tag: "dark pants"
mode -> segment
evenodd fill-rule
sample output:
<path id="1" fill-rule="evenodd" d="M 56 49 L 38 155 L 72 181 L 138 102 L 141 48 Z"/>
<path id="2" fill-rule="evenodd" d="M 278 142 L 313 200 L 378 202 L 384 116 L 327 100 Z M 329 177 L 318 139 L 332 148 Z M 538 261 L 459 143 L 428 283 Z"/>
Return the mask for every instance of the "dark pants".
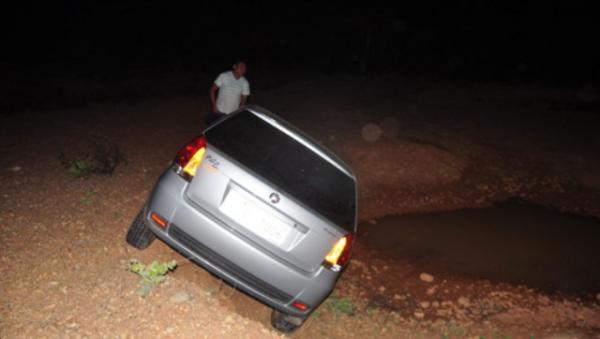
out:
<path id="1" fill-rule="evenodd" d="M 209 112 L 205 117 L 205 126 L 207 127 L 226 116 L 226 114 L 218 112 Z"/>

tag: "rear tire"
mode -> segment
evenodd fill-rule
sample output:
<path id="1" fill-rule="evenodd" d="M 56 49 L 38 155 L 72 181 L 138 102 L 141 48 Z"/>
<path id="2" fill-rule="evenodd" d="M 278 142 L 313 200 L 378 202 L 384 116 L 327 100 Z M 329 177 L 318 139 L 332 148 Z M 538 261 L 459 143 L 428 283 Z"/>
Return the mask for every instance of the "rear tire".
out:
<path id="1" fill-rule="evenodd" d="M 132 246 L 140 250 L 147 248 L 154 240 L 156 236 L 148 226 L 145 219 L 147 211 L 146 205 L 144 206 L 133 221 L 130 227 L 126 236 L 126 241 Z"/>
<path id="2" fill-rule="evenodd" d="M 297 329 L 303 324 L 306 319 L 305 317 L 294 316 L 281 312 L 277 310 L 273 310 L 271 317 L 271 323 L 274 328 L 281 332 L 286 333 L 291 333 Z"/>

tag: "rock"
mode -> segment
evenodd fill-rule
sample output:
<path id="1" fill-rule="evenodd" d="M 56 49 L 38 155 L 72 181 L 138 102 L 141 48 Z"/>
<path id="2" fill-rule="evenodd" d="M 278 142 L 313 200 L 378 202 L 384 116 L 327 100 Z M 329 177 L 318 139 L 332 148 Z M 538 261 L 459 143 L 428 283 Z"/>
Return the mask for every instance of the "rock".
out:
<path id="1" fill-rule="evenodd" d="M 191 297 L 188 293 L 181 291 L 176 293 L 168 300 L 171 302 L 176 304 L 180 304 L 188 301 L 192 298 Z"/>
<path id="2" fill-rule="evenodd" d="M 432 305 L 434 308 L 438 308 L 440 305 L 438 301 L 434 301 L 432 304 Z"/>
<path id="3" fill-rule="evenodd" d="M 462 296 L 457 300 L 458 304 L 464 307 L 469 307 L 470 305 L 470 300 L 467 298 Z"/>
<path id="4" fill-rule="evenodd" d="M 420 307 L 424 309 L 426 309 L 430 307 L 430 302 L 426 301 L 423 301 L 419 303 Z"/>
<path id="5" fill-rule="evenodd" d="M 437 290 L 437 286 L 433 286 L 433 287 L 428 288 L 426 293 L 428 294 L 426 295 L 431 295 L 435 294 L 436 290 Z"/>
<path id="6" fill-rule="evenodd" d="M 434 279 L 433 275 L 426 273 L 421 273 L 419 277 L 421 281 L 430 283 L 434 281 Z"/>
<path id="7" fill-rule="evenodd" d="M 453 306 L 453 302 L 451 301 L 442 301 L 441 304 L 442 307 L 451 307 Z"/>
<path id="8" fill-rule="evenodd" d="M 420 312 L 418 311 L 413 313 L 415 317 L 419 319 L 423 319 L 425 315 L 423 312 Z"/>
<path id="9" fill-rule="evenodd" d="M 396 294 L 395 294 L 393 297 L 394 300 L 403 300 L 406 298 L 400 295 Z"/>
<path id="10" fill-rule="evenodd" d="M 381 129 L 377 124 L 373 123 L 369 123 L 365 125 L 364 125 L 362 129 L 361 130 L 361 134 L 364 140 L 368 142 L 374 142 L 378 140 L 382 134 L 382 130 Z"/>
<path id="11" fill-rule="evenodd" d="M 538 298 L 537 299 L 540 304 L 545 305 L 549 305 L 550 303 L 550 299 L 548 297 L 544 296 L 538 296 Z"/>
<path id="12" fill-rule="evenodd" d="M 21 171 L 22 168 L 19 166 L 14 166 L 8 169 L 13 172 L 17 172 Z"/>
<path id="13" fill-rule="evenodd" d="M 384 286 L 380 286 L 378 289 L 379 293 L 384 293 L 386 289 Z"/>

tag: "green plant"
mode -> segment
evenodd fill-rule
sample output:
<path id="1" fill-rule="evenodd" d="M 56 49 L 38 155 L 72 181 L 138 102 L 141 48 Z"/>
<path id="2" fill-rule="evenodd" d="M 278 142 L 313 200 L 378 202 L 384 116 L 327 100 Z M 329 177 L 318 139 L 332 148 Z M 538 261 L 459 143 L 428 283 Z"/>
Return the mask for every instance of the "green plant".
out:
<path id="1" fill-rule="evenodd" d="M 117 145 L 106 138 L 96 136 L 86 145 L 77 145 L 80 147 L 71 146 L 71 148 L 59 154 L 58 159 L 66 169 L 67 173 L 75 177 L 83 177 L 91 174 L 106 175 L 111 176 L 118 164 L 126 160 L 124 156 Z"/>
<path id="2" fill-rule="evenodd" d="M 94 163 L 88 160 L 84 159 L 79 159 L 81 160 L 74 160 L 70 162 L 67 168 L 67 173 L 68 173 L 75 177 L 82 177 L 87 175 L 92 172 L 95 168 L 95 167 Z"/>
<path id="3" fill-rule="evenodd" d="M 453 323 L 455 322 L 450 322 L 448 325 L 448 329 L 447 334 L 450 336 L 448 337 L 457 338 L 463 337 L 466 333 L 466 332 L 460 325 Z"/>
<path id="4" fill-rule="evenodd" d="M 152 288 L 156 287 L 165 281 L 167 272 L 175 270 L 177 264 L 175 260 L 161 263 L 155 260 L 149 265 L 145 265 L 136 260 L 131 260 L 129 267 L 130 271 L 137 274 L 141 277 L 139 295 L 143 297 L 147 296 L 150 292 Z"/>
<path id="5" fill-rule="evenodd" d="M 354 314 L 355 307 L 351 300 L 347 297 L 339 297 L 334 291 L 326 301 L 327 308 L 335 312 L 336 316 L 343 314 L 350 315 Z"/>
<path id="6" fill-rule="evenodd" d="M 118 210 L 114 212 L 113 213 L 113 217 L 116 221 L 117 220 L 122 218 L 124 214 L 122 210 Z"/>
<path id="7" fill-rule="evenodd" d="M 94 193 L 90 190 L 86 190 L 83 198 L 80 199 L 80 203 L 83 205 L 88 205 L 92 203 L 92 197 Z"/>
<path id="8" fill-rule="evenodd" d="M 378 310 L 378 308 L 374 306 L 370 305 L 368 307 L 367 305 L 365 312 L 366 310 L 366 315 L 370 318 L 372 318 Z"/>
<path id="9" fill-rule="evenodd" d="M 221 285 L 217 286 L 209 286 L 205 288 L 206 294 L 206 295 L 211 296 L 211 297 L 216 295 L 217 294 L 221 291 Z"/>

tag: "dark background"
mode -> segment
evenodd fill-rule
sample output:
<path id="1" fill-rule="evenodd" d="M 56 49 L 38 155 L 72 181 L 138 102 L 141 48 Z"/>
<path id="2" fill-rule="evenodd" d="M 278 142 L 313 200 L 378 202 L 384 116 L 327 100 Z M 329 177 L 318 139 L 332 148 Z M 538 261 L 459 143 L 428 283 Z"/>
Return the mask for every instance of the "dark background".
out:
<path id="1" fill-rule="evenodd" d="M 248 77 L 255 86 L 268 75 L 300 71 L 315 74 L 354 74 L 366 77 L 375 77 L 383 75 L 424 77 L 454 81 L 488 81 L 508 83 L 532 83 L 545 86 L 572 87 L 596 86 L 599 78 L 598 27 L 596 15 L 590 6 L 571 2 L 439 1 L 402 2 L 397 4 L 373 2 L 363 5 L 352 5 L 348 2 L 285 2 L 269 3 L 249 1 L 237 4 L 226 2 L 195 2 L 193 6 L 172 2 L 126 1 L 103 1 L 24 3 L 4 7 L 1 96 L 0 112 L 79 105 L 91 101 L 123 96 L 128 98 L 160 94 L 150 84 L 169 77 L 182 79 L 173 91 L 182 94 L 205 91 L 213 77 L 230 66 L 238 57 L 247 60 L 249 65 Z M 123 85 L 132 79 L 137 79 L 134 85 Z"/>

